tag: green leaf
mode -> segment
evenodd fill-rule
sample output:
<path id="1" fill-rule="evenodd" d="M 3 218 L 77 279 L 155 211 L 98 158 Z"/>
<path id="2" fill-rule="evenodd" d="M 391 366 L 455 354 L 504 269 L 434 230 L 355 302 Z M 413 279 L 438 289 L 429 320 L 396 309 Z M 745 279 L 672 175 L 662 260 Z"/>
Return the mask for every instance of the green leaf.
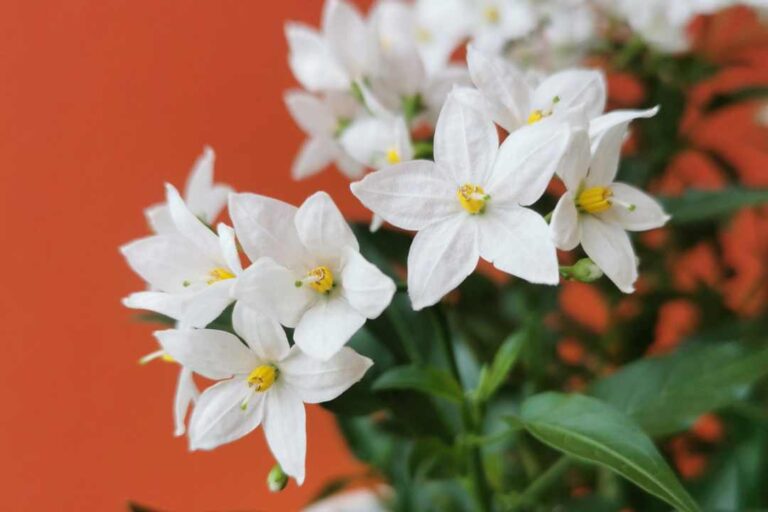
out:
<path id="1" fill-rule="evenodd" d="M 395 367 L 381 375 L 373 384 L 373 389 L 378 391 L 387 390 L 400 390 L 409 389 L 432 395 L 437 395 L 456 402 L 461 402 L 463 397 L 462 389 L 453 377 L 446 372 L 433 367 L 422 367 L 414 365 Z"/>
<path id="2" fill-rule="evenodd" d="M 706 221 L 716 220 L 726 217 L 744 207 L 756 206 L 768 203 L 768 189 L 751 189 L 735 186 L 716 191 L 691 190 L 679 197 L 673 198 L 660 198 L 667 211 L 672 217 L 670 223 L 678 225 Z"/>
<path id="3" fill-rule="evenodd" d="M 508 337 L 498 350 L 490 367 L 484 367 L 481 372 L 479 384 L 475 394 L 478 401 L 486 401 L 491 398 L 503 383 L 517 360 L 527 338 L 524 332 L 518 332 Z"/>
<path id="4" fill-rule="evenodd" d="M 736 343 L 702 346 L 679 351 L 671 356 L 645 359 L 626 366 L 614 374 L 598 381 L 591 388 L 589 394 L 609 403 L 635 420 L 650 436 L 661 436 L 689 428 L 698 417 L 707 412 L 729 405 L 743 398 L 746 387 L 768 373 L 768 348 L 759 350 L 748 350 Z"/>
<path id="5" fill-rule="evenodd" d="M 581 395 L 568 395 L 557 393 L 544 393 L 528 398 L 522 405 L 521 414 L 526 430 L 542 442 L 565 453 L 610 468 L 648 492 L 684 512 L 699 511 L 698 506 L 682 486 L 649 437 L 629 418 L 619 411 L 597 399 Z"/>

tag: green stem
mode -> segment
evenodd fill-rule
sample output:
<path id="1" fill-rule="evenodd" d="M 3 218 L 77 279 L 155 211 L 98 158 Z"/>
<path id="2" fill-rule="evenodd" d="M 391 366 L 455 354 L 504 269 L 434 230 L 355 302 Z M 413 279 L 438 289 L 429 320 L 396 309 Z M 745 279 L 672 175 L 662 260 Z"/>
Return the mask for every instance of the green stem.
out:
<path id="1" fill-rule="evenodd" d="M 519 510 L 526 505 L 535 504 L 537 497 L 552 485 L 557 482 L 560 477 L 568 468 L 573 460 L 564 455 L 545 471 L 534 480 L 518 497 L 515 504 L 509 511 L 515 511 Z"/>
<path id="2" fill-rule="evenodd" d="M 477 445 L 469 447 L 468 462 L 469 471 L 472 482 L 472 488 L 479 512 L 490 512 L 492 508 L 490 487 L 488 483 L 483 464 L 481 450 Z M 452 373 L 457 382 L 464 388 L 455 352 L 451 338 L 448 320 L 442 305 L 439 304 L 432 308 L 436 319 L 439 336 L 442 345 Z M 462 401 L 462 414 L 465 432 L 473 436 L 481 436 L 481 414 L 474 412 L 471 404 L 465 396 Z"/>

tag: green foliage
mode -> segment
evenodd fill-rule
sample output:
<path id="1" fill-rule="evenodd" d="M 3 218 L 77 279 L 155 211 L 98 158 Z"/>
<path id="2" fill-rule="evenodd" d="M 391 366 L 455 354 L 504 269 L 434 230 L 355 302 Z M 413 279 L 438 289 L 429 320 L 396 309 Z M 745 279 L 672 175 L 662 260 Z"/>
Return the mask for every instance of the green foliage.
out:
<path id="1" fill-rule="evenodd" d="M 475 393 L 475 399 L 480 402 L 488 401 L 503 384 L 518 358 L 527 339 L 525 333 L 520 332 L 512 335 L 503 343 L 496 354 L 490 367 L 484 366 L 481 370 L 478 387 Z"/>
<path id="2" fill-rule="evenodd" d="M 550 392 L 532 396 L 523 403 L 520 417 L 527 431 L 543 443 L 572 456 L 610 468 L 645 490 L 684 512 L 694 512 L 700 509 L 677 479 L 650 439 L 631 419 L 612 407 L 594 398 L 578 395 L 568 395 Z"/>
<path id="3" fill-rule="evenodd" d="M 423 393 L 438 396 L 456 402 L 461 402 L 463 395 L 461 387 L 452 376 L 448 373 L 432 367 L 421 367 L 413 365 L 393 368 L 382 375 L 373 383 L 373 390 L 393 390 L 410 389 L 419 391 Z"/>
<path id="4" fill-rule="evenodd" d="M 680 197 L 674 198 L 661 198 L 667 211 L 672 217 L 671 222 L 676 225 L 683 225 L 700 222 L 715 221 L 725 218 L 739 210 L 746 207 L 768 204 L 768 189 L 753 189 L 734 186 L 725 189 L 716 191 L 690 190 Z"/>

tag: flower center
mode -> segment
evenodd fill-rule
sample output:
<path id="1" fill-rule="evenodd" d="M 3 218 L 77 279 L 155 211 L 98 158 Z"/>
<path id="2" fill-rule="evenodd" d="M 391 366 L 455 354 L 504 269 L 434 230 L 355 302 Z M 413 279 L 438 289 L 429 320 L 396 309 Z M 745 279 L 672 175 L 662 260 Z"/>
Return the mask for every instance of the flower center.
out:
<path id="1" fill-rule="evenodd" d="M 431 31 L 423 27 L 419 27 L 416 31 L 416 38 L 418 42 L 425 43 L 431 42 L 433 38 Z"/>
<path id="2" fill-rule="evenodd" d="M 386 154 L 386 160 L 388 164 L 393 165 L 401 162 L 401 157 L 399 151 L 395 148 L 390 148 Z"/>
<path id="3" fill-rule="evenodd" d="M 497 24 L 500 20 L 500 13 L 498 7 L 494 6 L 486 6 L 483 12 L 484 17 L 487 21 L 492 24 Z"/>
<path id="4" fill-rule="evenodd" d="M 554 107 L 560 100 L 559 96 L 555 96 L 552 100 L 551 106 L 546 110 L 536 109 L 532 111 L 527 120 L 527 124 L 531 125 L 536 123 L 542 120 L 543 118 L 551 116 L 554 112 Z"/>
<path id="5" fill-rule="evenodd" d="M 606 187 L 591 187 L 585 189 L 578 194 L 576 201 L 577 208 L 582 211 L 588 213 L 598 213 L 608 210 L 612 205 L 611 198 L 613 194 L 610 188 Z"/>
<path id="6" fill-rule="evenodd" d="M 462 207 L 469 213 L 473 215 L 480 214 L 484 212 L 486 206 L 486 202 L 490 199 L 490 196 L 486 194 L 483 188 L 477 185 L 469 184 L 465 184 L 457 189 L 457 197 Z"/>
<path id="7" fill-rule="evenodd" d="M 306 278 L 302 281 L 296 281 L 299 287 L 304 281 L 317 292 L 320 293 L 329 293 L 335 285 L 333 273 L 327 266 L 319 266 L 309 271 Z"/>
<path id="8" fill-rule="evenodd" d="M 210 285 L 223 280 L 232 279 L 236 277 L 232 272 L 225 268 L 220 267 L 212 270 L 209 274 L 210 278 L 207 282 L 208 285 Z"/>
<path id="9" fill-rule="evenodd" d="M 278 371 L 274 366 L 268 365 L 263 365 L 254 369 L 248 376 L 247 380 L 248 386 L 252 388 L 256 392 L 265 392 L 273 385 L 278 376 Z"/>

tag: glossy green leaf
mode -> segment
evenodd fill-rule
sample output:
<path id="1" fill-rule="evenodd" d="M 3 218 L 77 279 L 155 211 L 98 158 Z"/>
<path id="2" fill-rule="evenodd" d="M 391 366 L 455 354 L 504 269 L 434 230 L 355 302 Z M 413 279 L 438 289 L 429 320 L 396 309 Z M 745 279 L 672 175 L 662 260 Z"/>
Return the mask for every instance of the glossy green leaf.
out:
<path id="1" fill-rule="evenodd" d="M 569 395 L 557 393 L 543 393 L 529 398 L 522 404 L 521 417 L 527 431 L 542 442 L 565 453 L 612 469 L 644 490 L 684 512 L 699 511 L 698 506 L 682 486 L 649 437 L 629 418 L 614 408 L 594 398 L 581 395 Z"/>
<path id="2" fill-rule="evenodd" d="M 632 418 L 651 436 L 661 436 L 689 428 L 698 417 L 705 413 L 731 404 L 743 397 L 746 387 L 768 373 L 768 349 L 748 350 L 736 343 L 728 343 L 681 350 L 671 356 L 644 359 L 626 366 L 614 374 L 598 381 L 591 388 L 589 394 L 609 403 Z"/>
<path id="3" fill-rule="evenodd" d="M 476 393 L 476 399 L 480 401 L 485 401 L 491 398 L 494 394 L 505 381 L 509 373 L 512 369 L 520 354 L 526 340 L 526 335 L 521 331 L 510 336 L 501 346 L 496 354 L 490 367 L 484 367 L 481 372 L 479 384 Z"/>
<path id="4" fill-rule="evenodd" d="M 373 389 L 378 391 L 389 390 L 415 390 L 426 394 L 435 395 L 457 402 L 461 401 L 463 397 L 462 389 L 453 377 L 446 372 L 433 367 L 422 367 L 415 365 L 394 367 L 380 376 L 373 384 Z"/>
<path id="5" fill-rule="evenodd" d="M 678 225 L 697 222 L 716 220 L 724 218 L 738 210 L 745 207 L 768 204 L 768 189 L 753 189 L 738 187 L 730 187 L 715 191 L 691 190 L 679 197 L 661 199 L 668 213 L 672 216 L 671 223 Z"/>

